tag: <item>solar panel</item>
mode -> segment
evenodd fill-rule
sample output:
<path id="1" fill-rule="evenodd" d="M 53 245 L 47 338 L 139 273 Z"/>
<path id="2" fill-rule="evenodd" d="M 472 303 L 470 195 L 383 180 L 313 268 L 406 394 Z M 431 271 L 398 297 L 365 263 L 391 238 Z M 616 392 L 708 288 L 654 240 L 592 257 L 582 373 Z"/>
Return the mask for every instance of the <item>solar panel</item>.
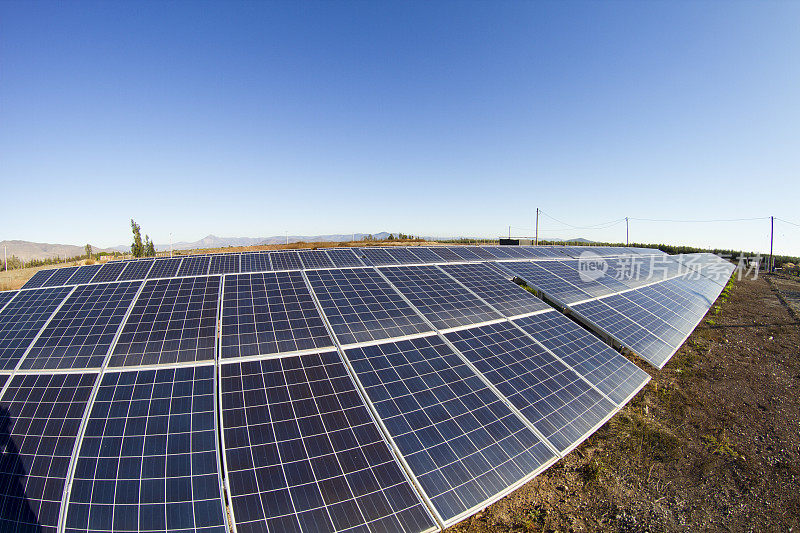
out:
<path id="1" fill-rule="evenodd" d="M 447 525 L 471 509 L 485 505 L 512 486 L 533 474 L 556 456 L 461 359 L 437 336 L 421 338 L 347 350 L 346 354 L 377 412 L 419 483 Z"/>
<path id="2" fill-rule="evenodd" d="M 0 485 L 0 530 L 18 532 L 29 531 L 56 533 L 67 473 L 81 421 L 96 378 L 96 373 L 62 374 L 21 374 L 13 377 L 0 402 L 0 433 L 3 437 L 3 451 L 0 469 L 3 481 Z"/>
<path id="3" fill-rule="evenodd" d="M 498 319 L 502 317 L 435 266 L 419 266 L 417 267 L 398 267 L 382 268 L 381 271 L 419 311 L 439 329 L 444 329 Z"/>
<path id="4" fill-rule="evenodd" d="M 35 288 L 40 287 L 57 272 L 57 269 L 38 270 L 23 286 L 22 289 Z"/>
<path id="5" fill-rule="evenodd" d="M 557 311 L 553 310 L 531 316 L 513 320 L 515 324 L 520 327 L 620 406 L 624 405 L 651 378 L 646 373 L 620 354 L 602 342 L 594 335 Z"/>
<path id="6" fill-rule="evenodd" d="M 216 328 L 220 282 L 220 276 L 153 280 L 146 283 L 135 303 L 109 360 L 108 366 L 144 365 L 214 360 Z"/>
<path id="7" fill-rule="evenodd" d="M 287 251 L 285 252 L 270 252 L 270 258 L 273 270 L 299 270 L 303 268 L 298 253 L 294 251 Z"/>
<path id="8" fill-rule="evenodd" d="M 74 267 L 69 267 L 57 269 L 53 275 L 45 282 L 40 286 L 45 287 L 52 287 L 65 285 L 72 275 L 78 270 L 79 266 L 72 266 Z"/>
<path id="9" fill-rule="evenodd" d="M 174 277 L 177 273 L 182 260 L 179 256 L 174 258 L 156 259 L 150 271 L 148 272 L 147 279 L 162 278 Z"/>
<path id="10" fill-rule="evenodd" d="M 271 266 L 268 252 L 257 252 L 255 253 L 246 253 L 242 254 L 240 271 L 244 273 L 249 272 L 255 272 L 271 270 Z"/>
<path id="11" fill-rule="evenodd" d="M 323 532 L 344 531 L 401 531 L 416 532 L 436 529 L 434 523 L 419 500 L 366 409 L 338 355 L 334 352 L 221 365 L 222 417 L 226 467 L 232 504 L 231 513 L 239 533 L 305 531 Z"/>
<path id="12" fill-rule="evenodd" d="M 573 306 L 572 310 L 624 344 L 638 355 L 658 368 L 662 367 L 674 352 L 673 348 L 653 334 L 647 331 L 623 314 L 617 311 L 600 300 L 594 300 Z"/>
<path id="13" fill-rule="evenodd" d="M 5 305 L 16 295 L 18 291 L 0 291 L 0 310 L 2 310 Z"/>
<path id="14" fill-rule="evenodd" d="M 143 259 L 145 260 L 128 261 L 124 269 L 118 278 L 118 281 L 141 280 L 147 278 L 149 272 L 155 263 L 155 259 Z"/>
<path id="15" fill-rule="evenodd" d="M 602 299 L 604 303 L 627 317 L 646 330 L 676 349 L 688 332 L 682 333 L 673 327 L 660 317 L 650 312 L 646 309 L 638 305 L 621 294 L 606 297 Z"/>
<path id="16" fill-rule="evenodd" d="M 477 261 L 481 259 L 473 250 L 472 247 L 460 246 L 446 248 L 450 251 L 456 254 L 461 260 L 472 261 Z"/>
<path id="17" fill-rule="evenodd" d="M 560 453 L 564 453 L 579 443 L 590 434 L 616 410 L 616 406 L 573 371 L 511 324 L 504 322 L 445 334 L 454 345 L 545 437 Z"/>
<path id="18" fill-rule="evenodd" d="M 542 292 L 550 299 L 564 303 L 573 302 L 589 299 L 593 297 L 573 283 L 556 276 L 543 268 L 539 263 L 527 262 L 505 262 L 501 264 L 494 264 L 493 267 L 513 274 L 526 282 L 526 284 Z"/>
<path id="19" fill-rule="evenodd" d="M 420 263 L 419 258 L 410 252 L 408 248 L 400 247 L 393 247 L 386 250 L 394 260 L 394 264 L 409 264 Z"/>
<path id="20" fill-rule="evenodd" d="M 517 258 L 519 257 L 511 252 L 511 247 L 507 246 L 486 246 L 481 248 L 493 255 L 498 259 L 504 260 L 507 259 Z"/>
<path id="21" fill-rule="evenodd" d="M 142 282 L 122 282 L 110 284 L 78 286 L 52 318 L 21 363 L 22 369 L 62 369 L 99 368 L 102 364 L 120 324 Z"/>
<path id="22" fill-rule="evenodd" d="M 66 533 L 92 532 L 96 533 L 125 531 L 226 533 L 216 442 L 214 366 L 203 366 L 105 373 L 92 406 L 77 458 L 66 516 Z"/>
<path id="23" fill-rule="evenodd" d="M 225 281 L 222 320 L 222 358 L 241 356 L 259 355 L 327 347 L 333 344 L 300 272 L 275 272 L 226 276 Z"/>
<path id="24" fill-rule="evenodd" d="M 386 265 L 397 264 L 397 260 L 385 249 L 379 248 L 364 248 L 359 251 L 368 259 L 370 265 Z"/>
<path id="25" fill-rule="evenodd" d="M 326 252 L 328 256 L 336 267 L 362 266 L 363 264 L 352 250 L 346 249 L 327 249 Z"/>
<path id="26" fill-rule="evenodd" d="M 306 273 L 312 288 L 340 344 L 350 344 L 432 331 L 427 324 L 385 280 L 374 269 L 313 270 Z"/>
<path id="27" fill-rule="evenodd" d="M 71 276 L 67 282 L 67 284 L 72 285 L 87 283 L 91 281 L 103 265 L 97 264 L 92 265 L 86 265 L 82 266 Z"/>
<path id="28" fill-rule="evenodd" d="M 216 274 L 239 273 L 240 269 L 240 254 L 226 254 L 212 257 L 208 274 Z"/>
<path id="29" fill-rule="evenodd" d="M 194 276 L 207 274 L 210 267 L 211 257 L 207 256 L 188 256 L 183 258 L 178 271 L 178 276 Z"/>
<path id="30" fill-rule="evenodd" d="M 92 283 L 107 282 L 111 282 L 116 281 L 119 276 L 122 272 L 126 265 L 126 262 L 120 261 L 112 261 L 104 264 L 102 266 L 97 273 L 92 279 Z"/>
<path id="31" fill-rule="evenodd" d="M 440 246 L 435 246 L 428 249 L 440 257 L 440 262 L 454 262 L 463 261 L 463 259 L 457 254 L 448 248 Z"/>
<path id="32" fill-rule="evenodd" d="M 0 313 L 0 367 L 4 370 L 11 370 L 15 368 L 36 335 L 44 325 L 47 320 L 70 291 L 70 287 L 60 287 L 20 291 L 19 295 L 7 306 Z"/>
<path id="33" fill-rule="evenodd" d="M 479 258 L 487 260 L 493 260 L 497 258 L 487 247 L 479 246 L 474 246 L 470 248 L 472 252 L 476 254 Z"/>
<path id="34" fill-rule="evenodd" d="M 430 248 L 422 247 L 409 247 L 409 252 L 418 258 L 420 263 L 441 263 L 442 261 L 441 257 L 434 253 Z"/>
<path id="35" fill-rule="evenodd" d="M 309 269 L 326 268 L 333 267 L 333 264 L 324 251 L 320 250 L 308 250 L 306 251 L 298 252 L 299 255 L 304 268 Z"/>
<path id="36" fill-rule="evenodd" d="M 443 270 L 455 278 L 493 307 L 508 317 L 524 314 L 551 308 L 547 304 L 512 281 L 500 275 L 494 270 L 483 264 L 450 264 L 441 266 Z"/>

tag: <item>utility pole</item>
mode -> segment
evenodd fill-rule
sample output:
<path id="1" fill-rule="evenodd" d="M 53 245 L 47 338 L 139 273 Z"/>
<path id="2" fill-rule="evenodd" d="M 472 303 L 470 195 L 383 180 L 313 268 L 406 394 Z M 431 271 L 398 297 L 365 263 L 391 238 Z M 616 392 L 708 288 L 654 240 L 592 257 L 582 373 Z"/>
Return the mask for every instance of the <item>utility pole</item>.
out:
<path id="1" fill-rule="evenodd" d="M 539 213 L 539 209 L 537 206 L 536 211 L 535 231 L 535 244 L 538 245 L 538 227 Z"/>
<path id="2" fill-rule="evenodd" d="M 773 273 L 774 269 L 773 247 L 774 231 L 774 216 L 770 216 L 771 222 L 770 245 L 770 254 L 768 266 L 768 271 Z"/>
<path id="3" fill-rule="evenodd" d="M 625 217 L 626 223 L 626 246 L 629 246 L 629 218 L 627 217 Z"/>

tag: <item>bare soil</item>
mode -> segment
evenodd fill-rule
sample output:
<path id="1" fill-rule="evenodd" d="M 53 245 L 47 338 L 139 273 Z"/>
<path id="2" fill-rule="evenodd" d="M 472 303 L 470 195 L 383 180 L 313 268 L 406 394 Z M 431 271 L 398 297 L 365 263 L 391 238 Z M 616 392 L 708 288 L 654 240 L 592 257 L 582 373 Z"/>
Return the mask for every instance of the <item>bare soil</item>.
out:
<path id="1" fill-rule="evenodd" d="M 800 331 L 800 323 L 767 279 L 735 281 L 726 300 L 722 296 L 697 329 L 662 371 L 640 364 L 653 378 L 641 393 L 608 423 L 572 453 L 526 485 L 476 515 L 450 528 L 447 532 L 572 531 L 797 531 L 800 526 Z"/>

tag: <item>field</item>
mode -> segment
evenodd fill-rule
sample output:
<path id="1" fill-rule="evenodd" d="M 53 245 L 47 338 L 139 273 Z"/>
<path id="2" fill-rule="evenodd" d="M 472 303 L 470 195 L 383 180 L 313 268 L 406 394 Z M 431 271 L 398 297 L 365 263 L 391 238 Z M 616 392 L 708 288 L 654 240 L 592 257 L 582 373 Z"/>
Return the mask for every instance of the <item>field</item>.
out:
<path id="1" fill-rule="evenodd" d="M 476 515 L 449 529 L 447 533 L 532 531 L 797 531 L 800 526 L 800 349 L 800 323 L 772 286 L 778 280 L 783 293 L 800 290 L 798 281 L 766 279 L 735 281 L 726 302 L 720 299 L 691 337 L 661 372 L 640 364 L 654 378 L 634 401 L 576 450 L 525 486 Z"/>

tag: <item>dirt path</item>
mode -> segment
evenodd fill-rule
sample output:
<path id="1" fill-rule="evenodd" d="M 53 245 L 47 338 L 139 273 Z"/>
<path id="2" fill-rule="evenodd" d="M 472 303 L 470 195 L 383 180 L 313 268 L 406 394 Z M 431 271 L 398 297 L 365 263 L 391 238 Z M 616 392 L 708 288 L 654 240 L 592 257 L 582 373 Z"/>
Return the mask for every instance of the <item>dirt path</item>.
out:
<path id="1" fill-rule="evenodd" d="M 451 528 L 448 532 L 543 531 L 792 531 L 800 527 L 800 325 L 765 279 L 736 281 L 727 302 L 721 300 L 662 372 L 640 364 L 654 378 L 636 399 L 575 451 L 527 485 L 478 514 Z"/>

